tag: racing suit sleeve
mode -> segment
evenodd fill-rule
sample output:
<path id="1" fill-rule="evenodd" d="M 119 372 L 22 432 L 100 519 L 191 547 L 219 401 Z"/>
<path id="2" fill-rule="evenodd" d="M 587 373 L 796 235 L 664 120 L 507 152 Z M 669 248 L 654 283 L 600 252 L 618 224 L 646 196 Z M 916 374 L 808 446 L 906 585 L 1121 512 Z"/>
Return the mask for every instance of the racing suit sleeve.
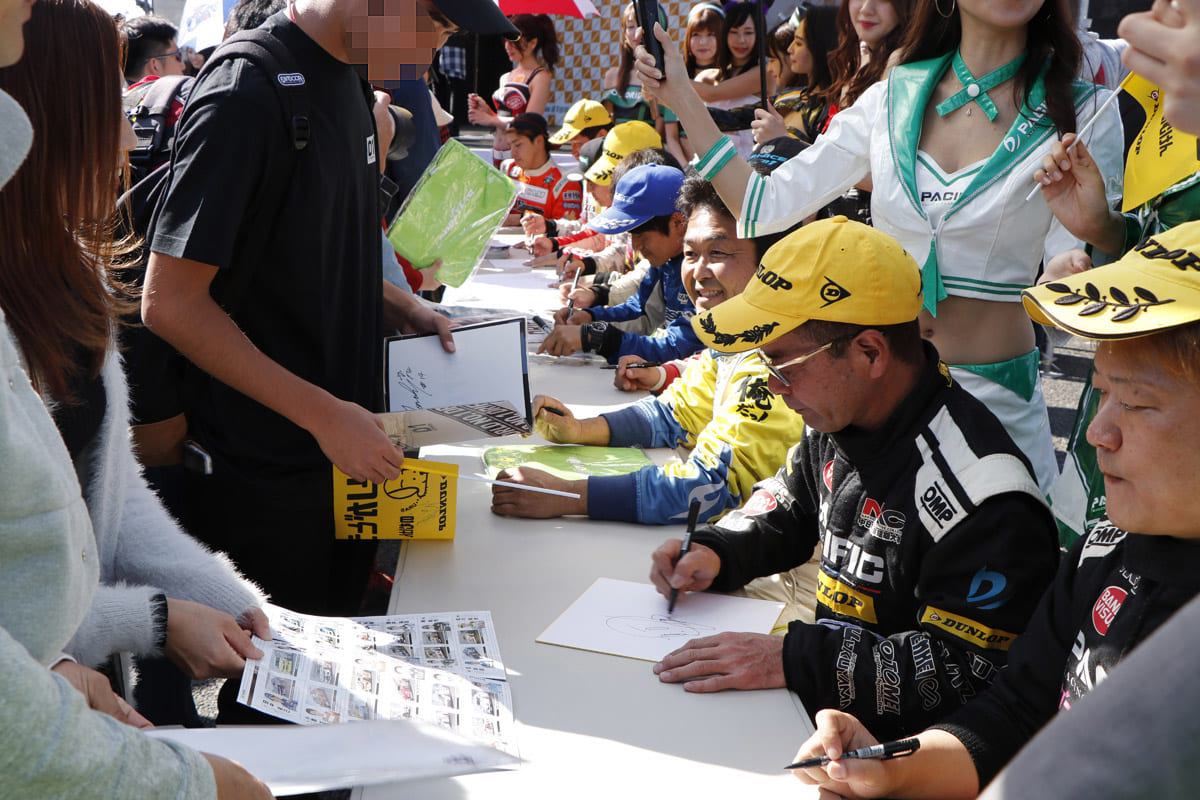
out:
<path id="1" fill-rule="evenodd" d="M 576 181 L 569 181 L 564 176 L 555 186 L 552 194 L 551 203 L 548 207 L 546 217 L 557 220 L 559 219 L 574 220 L 580 217 L 582 206 L 582 185 Z"/>
<path id="2" fill-rule="evenodd" d="M 695 334 L 690 323 L 690 318 L 679 316 L 651 335 L 641 335 L 621 331 L 613 326 L 606 329 L 604 341 L 596 350 L 599 355 L 603 356 L 611 363 L 616 363 L 621 355 L 637 355 L 651 361 L 663 362 L 678 358 L 685 358 L 702 349 L 703 345 Z"/>
<path id="3" fill-rule="evenodd" d="M 740 505 L 758 479 L 772 474 L 784 460 L 789 445 L 799 439 L 803 426 L 801 419 L 766 389 L 766 374 L 755 358 L 745 358 L 726 381 L 719 381 L 717 363 L 707 350 L 658 398 L 646 398 L 632 406 L 604 416 L 609 426 L 611 446 L 687 447 L 691 450 L 686 461 L 674 460 L 663 466 L 648 467 L 628 475 L 591 477 L 588 484 L 589 516 L 654 524 L 683 523 L 693 498 L 702 501 L 700 520 L 711 520 Z M 725 398 L 718 407 L 717 393 Z"/>
<path id="4" fill-rule="evenodd" d="M 697 527 L 691 540 L 709 547 L 720 557 L 721 569 L 709 590 L 727 592 L 741 588 L 755 578 L 786 571 L 807 562 L 811 558 L 818 539 L 818 516 L 816 508 L 800 478 L 799 453 L 804 446 L 803 442 L 792 448 L 776 474 L 756 484 L 748 501 L 716 523 Z"/>
<path id="5" fill-rule="evenodd" d="M 1039 556 L 1055 547 L 1054 531 L 1045 507 L 1028 494 L 1011 492 L 990 497 L 942 539 L 899 568 L 916 570 L 914 616 L 909 629 L 883 637 L 855 624 L 831 620 L 815 623 L 792 622 L 785 637 L 783 659 L 787 686 L 799 695 L 810 712 L 823 708 L 836 708 L 855 715 L 881 740 L 900 737 L 926 728 L 986 689 L 1007 661 L 1009 645 L 1024 630 L 1042 593 L 1053 577 L 1055 559 Z M 819 578 L 818 597 L 846 588 L 823 571 Z M 821 605 L 851 602 L 863 593 L 850 591 L 848 602 L 833 598 Z M 903 604 L 908 598 L 898 597 L 881 599 Z M 873 609 L 883 616 L 888 609 Z"/>
<path id="6" fill-rule="evenodd" d="M 1036 609 L 1025 632 L 1013 643 L 1007 668 L 999 673 L 989 689 L 976 699 L 933 727 L 946 730 L 963 742 L 976 765 L 980 786 L 986 785 L 999 771 L 1057 711 L 1062 686 L 1063 672 L 1078 624 L 1079 615 L 1072 607 L 1080 580 L 1077 571 L 1081 550 L 1088 538 L 1082 536 L 1065 557 L 1053 582 Z"/>
<path id="7" fill-rule="evenodd" d="M 650 267 L 639 285 L 637 293 L 619 305 L 597 307 L 588 309 L 594 321 L 612 322 L 633 320 L 642 315 L 645 304 L 661 278 L 661 270 L 657 267 Z"/>

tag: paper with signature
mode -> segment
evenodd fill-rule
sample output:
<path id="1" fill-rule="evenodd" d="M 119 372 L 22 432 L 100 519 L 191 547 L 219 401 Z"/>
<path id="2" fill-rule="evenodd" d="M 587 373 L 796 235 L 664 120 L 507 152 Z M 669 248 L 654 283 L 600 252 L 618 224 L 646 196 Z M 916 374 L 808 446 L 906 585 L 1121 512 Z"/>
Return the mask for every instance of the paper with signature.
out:
<path id="1" fill-rule="evenodd" d="M 506 401 L 530 418 L 525 335 L 526 319 L 519 316 L 508 319 L 454 328 L 455 353 L 446 353 L 437 336 L 429 335 L 390 338 L 386 343 L 388 410 L 393 412 L 466 405 L 474 403 Z"/>
<path id="2" fill-rule="evenodd" d="M 681 594 L 672 614 L 667 613 L 667 601 L 652 585 L 599 577 L 592 586 L 537 638 L 539 642 L 651 661 L 657 661 L 690 640 L 727 631 L 769 633 L 784 607 L 782 603 L 703 592 Z"/>

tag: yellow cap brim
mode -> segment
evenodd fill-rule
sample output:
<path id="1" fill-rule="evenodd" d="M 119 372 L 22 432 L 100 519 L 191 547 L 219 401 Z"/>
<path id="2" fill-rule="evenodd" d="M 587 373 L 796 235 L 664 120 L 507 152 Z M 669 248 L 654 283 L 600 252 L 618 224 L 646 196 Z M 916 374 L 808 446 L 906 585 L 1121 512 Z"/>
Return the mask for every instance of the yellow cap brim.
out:
<path id="1" fill-rule="evenodd" d="M 1200 321 L 1200 278 L 1193 270 L 1180 270 L 1171 264 L 1127 257 L 1121 261 L 1099 267 L 1062 280 L 1042 284 L 1023 291 L 1023 305 L 1035 322 L 1057 327 L 1085 338 L 1102 340 L 1140 337 Z"/>
<path id="2" fill-rule="evenodd" d="M 720 352 L 733 353 L 743 352 L 760 347 L 777 339 L 807 321 L 805 317 L 789 317 L 760 308 L 747 301 L 746 296 L 742 294 L 724 301 L 717 308 L 692 316 L 691 323 L 696 334 L 705 345 Z"/>
<path id="3" fill-rule="evenodd" d="M 616 167 L 619 162 L 611 158 L 606 155 L 602 155 L 587 171 L 584 175 L 585 179 L 593 183 L 606 186 L 611 184 L 613 173 Z"/>
<path id="4" fill-rule="evenodd" d="M 578 129 L 564 125 L 562 128 L 549 138 L 549 142 L 556 145 L 565 143 L 576 137 L 581 131 Z"/>

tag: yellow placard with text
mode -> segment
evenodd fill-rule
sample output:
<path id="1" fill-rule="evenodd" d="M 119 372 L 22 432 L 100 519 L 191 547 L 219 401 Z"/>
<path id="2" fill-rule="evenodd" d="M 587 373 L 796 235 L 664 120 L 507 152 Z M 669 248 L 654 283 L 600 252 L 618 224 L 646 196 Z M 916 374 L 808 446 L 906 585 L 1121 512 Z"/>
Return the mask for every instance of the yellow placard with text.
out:
<path id="1" fill-rule="evenodd" d="M 1125 171 L 1122 210 L 1128 211 L 1140 206 L 1200 169 L 1200 155 L 1197 137 L 1177 130 L 1163 117 L 1163 97 L 1161 89 L 1132 72 L 1122 83 L 1121 88 L 1140 103 L 1146 112 L 1146 123 L 1129 149 Z"/>
<path id="2" fill-rule="evenodd" d="M 392 539 L 454 539 L 455 527 L 458 465 L 407 459 L 400 476 L 383 484 L 355 480 L 332 466 L 335 534 L 338 539 L 361 540 Z"/>

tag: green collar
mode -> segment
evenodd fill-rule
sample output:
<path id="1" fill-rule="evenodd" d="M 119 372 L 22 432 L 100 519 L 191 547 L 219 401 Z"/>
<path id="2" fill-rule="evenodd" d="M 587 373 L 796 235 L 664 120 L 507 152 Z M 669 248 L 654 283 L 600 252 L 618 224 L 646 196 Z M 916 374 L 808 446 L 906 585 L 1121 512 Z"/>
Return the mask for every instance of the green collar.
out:
<path id="1" fill-rule="evenodd" d="M 1024 62 L 1026 54 L 1022 53 L 1017 58 L 977 79 L 972 74 L 963 61 L 959 49 L 953 56 L 952 67 L 964 88 L 937 106 L 936 111 L 940 116 L 944 116 L 973 101 L 978 104 L 991 121 L 995 121 L 998 111 L 994 103 L 987 94 L 990 90 L 1014 77 Z M 970 107 L 966 112 L 970 115 Z"/>

